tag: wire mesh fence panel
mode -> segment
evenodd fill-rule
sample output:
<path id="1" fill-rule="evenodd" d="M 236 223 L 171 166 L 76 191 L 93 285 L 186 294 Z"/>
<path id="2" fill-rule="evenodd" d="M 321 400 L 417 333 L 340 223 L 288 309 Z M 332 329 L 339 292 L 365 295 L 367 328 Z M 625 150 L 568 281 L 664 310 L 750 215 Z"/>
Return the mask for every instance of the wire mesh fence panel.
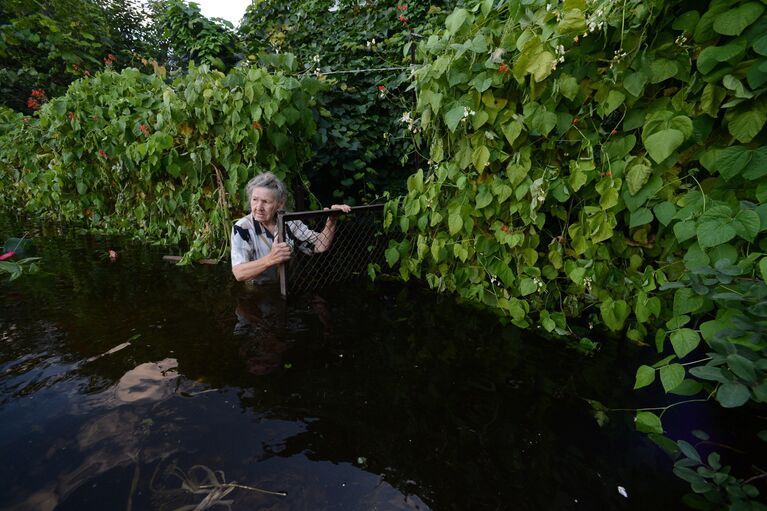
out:
<path id="1" fill-rule="evenodd" d="M 350 214 L 337 211 L 323 211 L 278 213 L 279 236 L 290 244 L 292 249 L 292 259 L 280 269 L 281 290 L 283 295 L 296 294 L 321 288 L 329 284 L 352 280 L 366 275 L 369 263 L 383 264 L 386 241 L 382 228 L 383 205 L 352 207 Z M 328 217 L 335 216 L 335 229 L 327 228 Z"/>

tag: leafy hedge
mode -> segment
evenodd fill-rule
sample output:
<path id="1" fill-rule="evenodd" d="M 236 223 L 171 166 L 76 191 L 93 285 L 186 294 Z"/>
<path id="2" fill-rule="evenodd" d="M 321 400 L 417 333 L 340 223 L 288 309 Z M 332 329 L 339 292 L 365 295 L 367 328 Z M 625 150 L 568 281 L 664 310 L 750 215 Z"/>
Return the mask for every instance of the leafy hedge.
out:
<path id="1" fill-rule="evenodd" d="M 671 352 L 653 367 L 643 366 L 637 376 L 637 389 L 653 382 L 657 373 L 665 391 L 685 395 L 703 392 L 728 408 L 767 400 L 767 257 L 767 132 L 767 19 L 764 2 L 736 0 L 692 1 L 503 1 L 483 0 L 470 9 L 456 9 L 446 19 L 445 30 L 418 45 L 424 64 L 416 73 L 417 106 L 410 116 L 428 141 L 429 165 L 408 178 L 408 195 L 390 202 L 385 223 L 399 228 L 405 238 L 390 243 L 386 260 L 406 279 L 420 276 L 433 288 L 486 304 L 518 325 L 571 336 L 590 346 L 589 328 L 602 324 L 638 343 L 654 344 L 659 353 Z M 636 415 L 640 430 L 663 433 L 660 415 L 644 410 Z M 700 347 L 709 352 L 695 360 L 685 358 Z M 700 493 L 706 492 L 704 476 L 695 475 Z"/>
<path id="2" fill-rule="evenodd" d="M 244 211 L 241 188 L 259 169 L 272 171 L 294 185 L 302 187 L 301 164 L 309 157 L 309 139 L 316 127 L 312 104 L 321 84 L 310 78 L 300 81 L 279 73 L 271 74 L 260 68 L 236 68 L 226 75 L 203 66 L 167 85 L 161 78 L 125 68 L 121 73 L 106 71 L 73 83 L 65 94 L 43 105 L 35 119 L 5 110 L 2 114 L 0 129 L 0 207 L 65 221 L 81 223 L 98 230 L 132 235 L 189 247 L 188 258 L 219 256 L 226 251 L 232 219 Z"/>
<path id="3" fill-rule="evenodd" d="M 416 167 L 418 159 L 408 125 L 401 121 L 402 113 L 410 108 L 414 96 L 408 87 L 412 80 L 413 54 L 410 50 L 421 37 L 441 25 L 447 13 L 459 2 L 455 0 L 394 2 L 360 2 L 349 0 L 305 0 L 287 3 L 279 0 L 263 0 L 249 6 L 238 32 L 249 58 L 276 65 L 282 65 L 295 72 L 315 75 L 330 86 L 319 96 L 318 138 L 314 146 L 315 152 L 306 174 L 321 186 L 316 190 L 319 195 L 349 202 L 364 201 L 379 196 L 386 190 L 402 191 L 407 177 Z"/>

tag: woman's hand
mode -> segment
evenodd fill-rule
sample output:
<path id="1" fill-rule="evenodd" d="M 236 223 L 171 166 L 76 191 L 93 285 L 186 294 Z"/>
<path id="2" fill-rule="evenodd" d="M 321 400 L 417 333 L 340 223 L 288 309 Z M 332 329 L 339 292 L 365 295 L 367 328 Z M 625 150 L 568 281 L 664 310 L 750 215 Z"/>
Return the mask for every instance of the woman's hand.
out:
<path id="1" fill-rule="evenodd" d="M 334 204 L 329 208 L 324 208 L 325 211 L 332 210 L 339 210 L 345 213 L 349 213 L 351 211 L 351 207 L 347 205 L 343 204 Z M 334 228 L 336 221 L 336 215 L 329 215 L 326 221 L 326 227 Z"/>
<path id="2" fill-rule="evenodd" d="M 286 242 L 282 242 L 274 241 L 271 248 L 269 255 L 272 265 L 277 265 L 290 260 L 291 256 L 291 251 L 290 247 Z"/>
<path id="3" fill-rule="evenodd" d="M 334 204 L 328 209 L 333 210 L 340 210 L 346 213 L 348 213 L 351 211 L 351 207 L 349 205 L 343 204 Z M 323 208 L 326 210 L 329 208 Z"/>

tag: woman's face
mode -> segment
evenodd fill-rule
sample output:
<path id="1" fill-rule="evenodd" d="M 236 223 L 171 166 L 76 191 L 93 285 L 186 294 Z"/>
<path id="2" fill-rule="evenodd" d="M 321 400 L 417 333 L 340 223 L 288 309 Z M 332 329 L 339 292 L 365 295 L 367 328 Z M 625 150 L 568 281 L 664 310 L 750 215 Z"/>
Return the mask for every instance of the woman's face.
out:
<path id="1" fill-rule="evenodd" d="M 258 187 L 253 190 L 250 201 L 252 214 L 257 221 L 263 224 L 270 224 L 274 221 L 277 211 L 283 207 L 283 203 L 277 201 L 274 192 L 269 188 Z"/>

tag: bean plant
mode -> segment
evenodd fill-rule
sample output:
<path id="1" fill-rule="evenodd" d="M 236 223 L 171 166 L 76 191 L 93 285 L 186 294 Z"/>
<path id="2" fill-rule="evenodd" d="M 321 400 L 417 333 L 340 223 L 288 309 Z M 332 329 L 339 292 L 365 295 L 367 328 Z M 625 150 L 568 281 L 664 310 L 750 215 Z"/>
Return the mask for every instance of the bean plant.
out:
<path id="1" fill-rule="evenodd" d="M 417 104 L 407 118 L 422 131 L 422 143 L 429 151 L 428 163 L 408 178 L 408 192 L 388 203 L 385 225 L 404 234 L 386 250 L 387 261 L 404 279 L 423 278 L 432 288 L 485 304 L 516 325 L 539 328 L 593 346 L 592 332 L 603 327 L 636 343 L 655 347 L 662 360 L 637 371 L 636 388 L 652 385 L 657 375 L 665 392 L 715 400 L 724 407 L 754 406 L 762 410 L 767 397 L 767 342 L 764 337 L 767 230 L 767 34 L 765 2 L 736 0 L 692 1 L 535 0 L 484 2 L 452 11 L 443 30 L 419 44 L 418 56 L 424 63 L 415 73 Z M 637 411 L 637 428 L 655 434 L 663 434 L 662 414 L 668 407 Z M 700 467 L 693 490 L 713 501 L 721 488 L 703 484 L 713 468 Z"/>
<path id="2" fill-rule="evenodd" d="M 245 182 L 259 171 L 269 170 L 286 179 L 292 185 L 303 187 L 300 168 L 309 155 L 308 141 L 317 126 L 311 108 L 320 85 L 314 78 L 298 79 L 255 67 L 239 67 L 225 75 L 201 65 L 169 84 L 160 77 L 128 68 L 119 73 L 107 70 L 73 83 L 65 94 L 44 103 L 34 118 L 5 110 L 0 113 L 0 182 L 4 191 L 0 204 L 5 208 L 43 218 L 76 223 L 102 232 L 121 233 L 185 248 L 187 261 L 204 257 L 221 257 L 226 253 L 231 222 L 246 210 L 241 190 Z"/>

